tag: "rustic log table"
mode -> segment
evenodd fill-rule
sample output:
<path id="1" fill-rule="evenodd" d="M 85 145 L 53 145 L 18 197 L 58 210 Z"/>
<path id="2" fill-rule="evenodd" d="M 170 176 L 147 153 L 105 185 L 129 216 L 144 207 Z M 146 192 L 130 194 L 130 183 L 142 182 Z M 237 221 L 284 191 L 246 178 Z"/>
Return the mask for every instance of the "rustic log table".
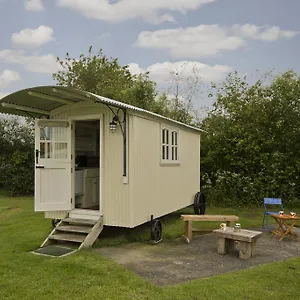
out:
<path id="1" fill-rule="evenodd" d="M 280 215 L 278 214 L 271 214 L 271 215 L 275 220 L 278 226 L 277 229 L 273 230 L 272 233 L 272 238 L 275 234 L 276 235 L 280 236 L 279 242 L 280 241 L 289 235 L 293 236 L 296 241 L 298 241 L 298 237 L 297 236 L 292 230 L 295 225 L 300 218 L 295 216 L 293 217 L 287 214 Z"/>
<path id="2" fill-rule="evenodd" d="M 234 228 L 230 227 L 225 228 L 227 229 L 218 229 L 213 231 L 213 234 L 218 237 L 218 248 L 217 252 L 220 254 L 226 254 L 231 251 L 237 246 L 239 251 L 239 258 L 244 259 L 248 259 L 255 255 L 256 249 L 256 242 L 258 238 L 262 235 L 262 232 L 250 230 L 245 230 L 241 229 L 240 231 L 234 231 Z"/>

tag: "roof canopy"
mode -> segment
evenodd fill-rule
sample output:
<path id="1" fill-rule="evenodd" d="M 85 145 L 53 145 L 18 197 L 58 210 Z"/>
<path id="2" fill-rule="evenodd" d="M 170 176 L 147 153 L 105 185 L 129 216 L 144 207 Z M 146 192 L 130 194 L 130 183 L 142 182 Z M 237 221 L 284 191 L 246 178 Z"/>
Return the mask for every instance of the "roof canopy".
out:
<path id="1" fill-rule="evenodd" d="M 133 106 L 91 93 L 78 90 L 73 88 L 60 86 L 40 86 L 18 91 L 8 95 L 1 99 L 0 100 L 0 113 L 11 114 L 22 116 L 30 116 L 36 118 L 40 118 L 44 116 L 48 117 L 51 111 L 59 107 L 85 101 L 90 101 L 96 103 L 102 103 L 116 107 L 122 108 L 150 115 L 173 122 L 192 129 L 203 132 L 203 130 L 165 117 L 137 107 Z"/>

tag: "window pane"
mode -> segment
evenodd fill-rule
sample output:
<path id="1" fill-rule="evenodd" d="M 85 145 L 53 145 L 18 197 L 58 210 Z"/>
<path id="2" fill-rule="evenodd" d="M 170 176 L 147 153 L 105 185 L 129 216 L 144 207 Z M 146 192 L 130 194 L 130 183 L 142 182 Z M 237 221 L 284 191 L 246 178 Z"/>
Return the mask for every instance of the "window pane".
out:
<path id="1" fill-rule="evenodd" d="M 67 157 L 67 143 L 55 143 L 55 154 L 54 158 L 57 159 L 66 159 Z"/>
<path id="2" fill-rule="evenodd" d="M 52 158 L 53 157 L 52 150 L 52 143 L 47 143 L 46 152 L 46 153 L 45 157 L 48 158 Z"/>
<path id="3" fill-rule="evenodd" d="M 166 158 L 168 161 L 169 157 L 169 146 L 166 146 Z"/>
<path id="4" fill-rule="evenodd" d="M 40 145 L 40 158 L 45 158 L 45 143 L 41 142 Z"/>
<path id="5" fill-rule="evenodd" d="M 50 142 L 41 142 L 40 145 L 40 158 L 44 158 L 42 159 L 48 158 L 52 158 L 52 143 Z"/>
<path id="6" fill-rule="evenodd" d="M 170 131 L 166 130 L 166 144 L 169 144 L 169 132 Z"/>
<path id="7" fill-rule="evenodd" d="M 174 147 L 172 147 L 172 157 L 171 155 L 172 158 L 170 159 L 174 160 Z"/>
<path id="8" fill-rule="evenodd" d="M 165 147 L 163 144 L 162 149 L 162 158 L 164 161 L 165 157 Z"/>
<path id="9" fill-rule="evenodd" d="M 178 150 L 176 146 L 175 148 L 175 156 L 174 160 L 178 160 Z"/>
<path id="10" fill-rule="evenodd" d="M 174 132 L 175 136 L 175 141 L 174 145 L 177 145 L 177 141 L 178 133 L 176 132 Z"/>
<path id="11" fill-rule="evenodd" d="M 162 132 L 162 142 L 164 145 L 165 141 L 165 129 L 163 129 Z"/>
<path id="12" fill-rule="evenodd" d="M 53 140 L 58 141 L 67 141 L 67 128 L 65 127 L 52 127 L 52 132 Z"/>
<path id="13" fill-rule="evenodd" d="M 45 128 L 40 128 L 40 140 L 51 140 L 51 128 L 47 127 L 43 127 Z"/>

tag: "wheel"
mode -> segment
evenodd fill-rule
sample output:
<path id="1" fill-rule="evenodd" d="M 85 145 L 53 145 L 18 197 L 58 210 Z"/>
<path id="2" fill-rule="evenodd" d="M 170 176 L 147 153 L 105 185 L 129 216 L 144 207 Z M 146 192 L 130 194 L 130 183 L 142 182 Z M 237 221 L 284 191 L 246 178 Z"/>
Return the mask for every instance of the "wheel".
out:
<path id="1" fill-rule="evenodd" d="M 150 236 L 151 234 L 151 239 L 154 243 L 158 243 L 162 238 L 162 225 L 160 221 L 158 220 L 153 220 L 151 225 Z"/>
<path id="2" fill-rule="evenodd" d="M 52 224 L 52 226 L 54 229 L 59 222 L 60 222 L 60 219 L 53 219 L 51 220 Z"/>
<path id="3" fill-rule="evenodd" d="M 194 213 L 198 215 L 204 215 L 205 213 L 206 205 L 206 201 L 204 193 L 200 192 L 197 192 L 194 198 Z"/>

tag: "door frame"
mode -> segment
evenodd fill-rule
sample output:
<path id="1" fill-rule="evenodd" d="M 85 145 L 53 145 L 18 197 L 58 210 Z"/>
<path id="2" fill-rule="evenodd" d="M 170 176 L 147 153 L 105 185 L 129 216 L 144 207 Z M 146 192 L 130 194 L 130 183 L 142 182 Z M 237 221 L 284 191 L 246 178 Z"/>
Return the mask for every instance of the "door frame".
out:
<path id="1" fill-rule="evenodd" d="M 76 209 L 75 206 L 75 125 L 74 127 L 76 121 L 90 121 L 95 120 L 99 121 L 100 130 L 99 135 L 99 149 L 100 153 L 99 158 L 99 209 L 99 215 L 102 215 L 102 211 L 103 203 L 102 205 L 103 196 L 102 192 L 103 180 L 102 172 L 103 152 L 103 114 L 90 114 L 88 115 L 72 116 L 67 119 L 71 122 L 72 129 L 71 130 L 71 153 L 72 157 L 71 162 L 71 166 L 73 171 L 71 174 L 71 186 L 72 192 L 71 190 L 72 199 L 74 199 L 72 203 L 72 210 L 77 211 L 77 210 L 82 212 L 84 210 L 86 214 L 92 213 L 98 210 L 80 209 Z"/>

